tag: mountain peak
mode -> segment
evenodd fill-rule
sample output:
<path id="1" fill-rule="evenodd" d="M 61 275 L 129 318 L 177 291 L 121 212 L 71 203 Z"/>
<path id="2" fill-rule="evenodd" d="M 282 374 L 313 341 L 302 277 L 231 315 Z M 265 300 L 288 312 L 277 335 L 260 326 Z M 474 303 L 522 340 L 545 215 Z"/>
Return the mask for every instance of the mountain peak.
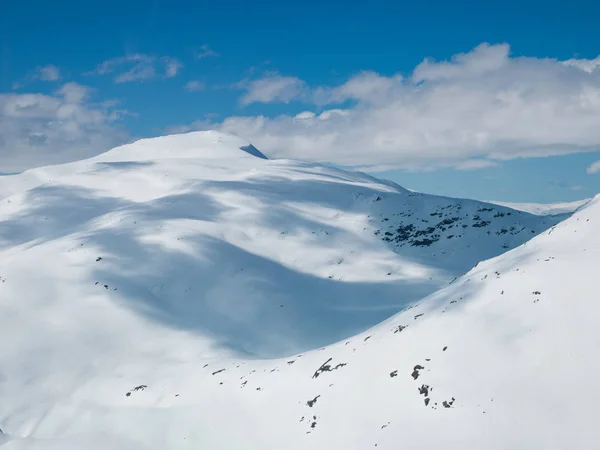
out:
<path id="1" fill-rule="evenodd" d="M 158 137 L 141 139 L 132 143 L 117 147 L 91 159 L 95 161 L 142 161 L 168 159 L 186 159 L 190 158 L 211 159 L 247 158 L 251 156 L 262 159 L 269 159 L 251 144 L 237 136 L 213 130 L 198 131 L 182 134 L 175 134 Z"/>

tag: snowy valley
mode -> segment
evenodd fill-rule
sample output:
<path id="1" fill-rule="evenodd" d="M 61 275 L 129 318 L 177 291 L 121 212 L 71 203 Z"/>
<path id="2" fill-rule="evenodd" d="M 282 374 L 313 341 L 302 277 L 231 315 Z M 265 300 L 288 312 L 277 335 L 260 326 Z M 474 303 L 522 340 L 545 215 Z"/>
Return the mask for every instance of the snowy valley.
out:
<path id="1" fill-rule="evenodd" d="M 87 160 L 0 177 L 0 445 L 7 450 L 70 449 L 380 449 L 415 448 L 539 449 L 592 448 L 598 437 L 594 410 L 600 396 L 594 382 L 600 374 L 595 278 L 600 260 L 600 199 L 535 215 L 496 204 L 417 193 L 367 175 L 300 161 L 271 160 L 240 138 L 216 132 L 197 132 L 138 141 Z"/>

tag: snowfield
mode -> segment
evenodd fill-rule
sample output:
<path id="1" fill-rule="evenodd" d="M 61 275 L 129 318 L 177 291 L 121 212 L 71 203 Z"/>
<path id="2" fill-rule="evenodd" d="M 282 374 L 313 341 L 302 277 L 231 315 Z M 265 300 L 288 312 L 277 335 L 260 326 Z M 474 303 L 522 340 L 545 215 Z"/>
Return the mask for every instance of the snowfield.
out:
<path id="1" fill-rule="evenodd" d="M 593 449 L 600 437 L 596 425 L 600 369 L 595 279 L 600 259 L 600 239 L 595 231 L 600 220 L 600 197 L 570 214 L 539 216 L 487 203 L 418 194 L 366 175 L 296 161 L 270 160 L 241 139 L 215 132 L 200 132 L 139 141 L 85 161 L 37 169 L 0 179 L 0 445 L 7 450 L 152 449 L 432 449 Z"/>
<path id="2" fill-rule="evenodd" d="M 575 212 L 578 209 L 588 203 L 592 199 L 585 199 L 571 202 L 561 203 L 552 203 L 548 204 L 532 203 L 521 203 L 499 202 L 492 201 L 491 203 L 517 210 L 522 211 L 541 216 L 550 215 L 566 214 Z"/>

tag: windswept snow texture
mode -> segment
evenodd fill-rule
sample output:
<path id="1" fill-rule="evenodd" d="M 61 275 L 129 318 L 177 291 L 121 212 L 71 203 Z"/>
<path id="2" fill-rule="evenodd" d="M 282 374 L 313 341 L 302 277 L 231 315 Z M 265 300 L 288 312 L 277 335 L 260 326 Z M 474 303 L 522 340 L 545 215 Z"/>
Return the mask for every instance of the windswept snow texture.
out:
<path id="1" fill-rule="evenodd" d="M 239 148 L 248 144 L 230 136 L 210 132 L 143 140 L 82 162 L 38 169 L 0 180 L 0 191 L 9 193 L 0 202 L 0 426 L 6 450 L 70 449 L 315 449 L 416 448 L 541 449 L 592 448 L 598 437 L 594 420 L 600 392 L 595 383 L 600 374 L 594 285 L 599 259 L 600 200 L 595 200 L 559 225 L 560 217 L 540 217 L 484 203 L 424 195 L 363 175 L 305 163 L 257 158 Z M 462 275 L 478 262 L 524 243 L 545 229 L 543 235 Z M 281 359 L 256 359 L 293 354 Z"/>

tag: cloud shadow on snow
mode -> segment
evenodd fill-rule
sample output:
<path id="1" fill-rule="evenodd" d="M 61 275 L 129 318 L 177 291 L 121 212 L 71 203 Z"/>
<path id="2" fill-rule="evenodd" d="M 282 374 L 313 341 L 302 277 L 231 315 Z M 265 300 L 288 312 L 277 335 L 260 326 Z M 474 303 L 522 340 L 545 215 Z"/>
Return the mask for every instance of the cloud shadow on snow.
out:
<path id="1" fill-rule="evenodd" d="M 247 181 L 211 181 L 198 183 L 185 193 L 167 196 L 142 204 L 111 197 L 99 196 L 92 190 L 74 186 L 42 186 L 29 191 L 26 204 L 31 206 L 0 224 L 1 248 L 21 244 L 36 245 L 75 234 L 90 254 L 88 284 L 106 284 L 119 290 L 105 292 L 135 312 L 165 326 L 211 336 L 217 344 L 247 355 L 266 357 L 280 356 L 323 346 L 350 336 L 382 321 L 433 291 L 436 287 L 427 281 L 349 282 L 304 273 L 221 239 L 196 231 L 171 229 L 165 237 L 164 219 L 175 219 L 206 223 L 217 222 L 220 214 L 232 210 L 211 193 L 229 191 L 259 199 L 263 203 L 262 220 L 267 226 L 266 232 L 310 233 L 319 229 L 328 230 L 333 236 L 350 232 L 300 215 L 280 202 L 290 194 L 303 193 L 295 202 L 326 205 L 336 209 L 351 208 L 352 198 L 342 184 L 317 180 L 291 182 L 284 186 L 275 179 L 255 179 Z M 121 213 L 119 222 L 101 227 L 86 227 L 93 222 L 104 220 L 103 216 L 114 211 Z"/>

